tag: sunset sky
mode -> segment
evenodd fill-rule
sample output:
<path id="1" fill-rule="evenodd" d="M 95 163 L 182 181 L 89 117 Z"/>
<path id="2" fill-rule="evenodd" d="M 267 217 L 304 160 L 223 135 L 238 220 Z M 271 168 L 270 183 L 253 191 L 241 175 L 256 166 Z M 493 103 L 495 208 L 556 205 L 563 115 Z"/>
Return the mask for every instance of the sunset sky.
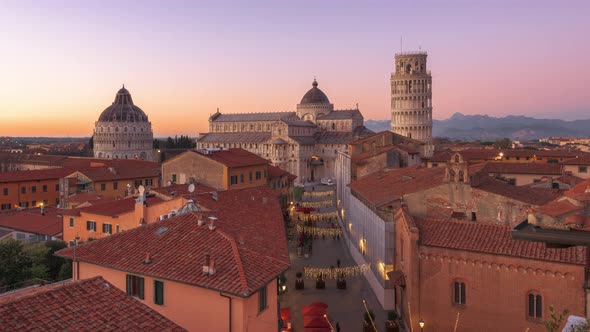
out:
<path id="1" fill-rule="evenodd" d="M 95 122 L 102 111 L 113 102 L 117 90 L 124 84 L 132 94 L 134 102 L 148 114 L 156 137 L 178 134 L 194 135 L 208 130 L 207 119 L 217 108 L 226 113 L 278 111 L 293 111 L 315 77 L 336 108 L 353 108 L 357 102 L 366 119 L 388 119 L 390 115 L 390 77 L 395 52 L 400 51 L 400 36 L 405 50 L 426 49 L 433 78 L 434 119 L 446 119 L 456 112 L 498 116 L 522 114 L 538 117 L 570 119 L 590 118 L 589 92 L 590 80 L 590 1 L 359 1 L 103 1 L 5 1 L 0 3 L 0 136 L 90 136 Z"/>

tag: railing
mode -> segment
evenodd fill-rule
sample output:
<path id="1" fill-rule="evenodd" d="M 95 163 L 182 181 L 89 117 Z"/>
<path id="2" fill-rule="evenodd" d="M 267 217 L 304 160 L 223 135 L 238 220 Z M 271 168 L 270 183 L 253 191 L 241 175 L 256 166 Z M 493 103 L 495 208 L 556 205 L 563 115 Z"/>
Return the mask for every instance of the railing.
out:
<path id="1" fill-rule="evenodd" d="M 427 55 L 427 52 L 425 51 L 421 51 L 422 50 L 418 51 L 404 51 L 396 53 L 395 52 L 395 56 L 413 55 Z"/>

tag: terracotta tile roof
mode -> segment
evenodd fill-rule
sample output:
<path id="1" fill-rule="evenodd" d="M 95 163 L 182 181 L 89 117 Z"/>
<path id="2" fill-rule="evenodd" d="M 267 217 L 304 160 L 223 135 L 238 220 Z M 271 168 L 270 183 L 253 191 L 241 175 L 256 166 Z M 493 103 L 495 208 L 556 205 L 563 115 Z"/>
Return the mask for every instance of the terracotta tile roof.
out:
<path id="1" fill-rule="evenodd" d="M 583 210 L 585 206 L 580 206 L 573 204 L 567 199 L 562 199 L 553 201 L 546 204 L 538 207 L 533 210 L 553 217 L 557 217 L 563 215 L 573 212 Z"/>
<path id="2" fill-rule="evenodd" d="M 143 275 L 149 275 L 164 279 L 172 280 L 247 297 L 288 268 L 290 264 L 282 212 L 275 192 L 264 186 L 219 192 L 217 201 L 213 199 L 210 194 L 200 194 L 194 201 L 208 210 L 203 213 L 217 217 L 216 229 L 212 231 L 206 225 L 198 226 L 199 213 L 188 213 L 123 232 L 98 240 L 77 246 L 76 257 L 82 261 Z M 205 251 L 215 261 L 216 273 L 211 276 L 203 275 L 202 270 Z M 57 252 L 62 257 L 72 257 L 73 249 L 69 248 Z M 153 260 L 151 264 L 143 264 L 146 253 L 150 253 Z M 164 227 L 168 228 L 160 236 L 155 233 Z"/>
<path id="3" fill-rule="evenodd" d="M 414 217 L 415 223 L 419 229 L 421 245 L 501 255 L 540 260 L 583 265 L 585 261 L 586 247 L 571 247 L 563 249 L 546 248 L 545 243 L 513 240 L 511 236 L 511 227 L 475 222 L 428 218 L 425 219 Z"/>
<path id="4" fill-rule="evenodd" d="M 522 202 L 534 205 L 543 205 L 563 195 L 563 191 L 558 189 L 538 188 L 526 186 L 517 186 L 511 185 L 502 181 L 491 178 L 487 178 L 477 185 L 473 185 L 474 188 L 506 197 Z"/>
<path id="5" fill-rule="evenodd" d="M 129 213 L 134 211 L 136 202 L 136 198 L 132 197 L 123 199 L 108 201 L 77 209 L 80 212 L 102 215 L 109 216 L 118 216 L 124 214 Z M 151 197 L 147 196 L 146 201 L 148 206 L 154 205 L 160 203 L 165 201 L 157 197 Z"/>
<path id="6" fill-rule="evenodd" d="M 114 198 L 108 197 L 104 197 L 103 195 L 97 194 L 93 192 L 89 192 L 85 193 L 77 193 L 68 197 L 67 200 L 71 203 L 77 203 L 77 204 L 86 202 L 99 203 L 103 201 L 109 201 L 114 200 Z"/>
<path id="7" fill-rule="evenodd" d="M 586 154 L 578 156 L 577 156 L 574 158 L 563 161 L 562 164 L 567 165 L 590 165 L 590 155 Z"/>
<path id="8" fill-rule="evenodd" d="M 271 165 L 269 165 L 268 168 L 268 178 L 270 179 L 279 178 L 290 174 L 289 172 L 278 167 Z"/>
<path id="9" fill-rule="evenodd" d="M 531 174 L 554 175 L 562 175 L 562 166 L 558 164 L 554 163 L 518 163 L 496 162 L 487 162 L 483 170 L 484 172 L 491 173 L 500 173 L 523 174 Z"/>
<path id="10" fill-rule="evenodd" d="M 214 132 L 212 133 L 206 133 L 199 137 L 197 141 L 200 143 L 234 143 L 238 142 L 247 143 L 262 143 L 266 142 L 271 139 L 271 132 L 228 132 L 224 133 Z"/>
<path id="11" fill-rule="evenodd" d="M 569 185 L 573 187 L 574 186 L 584 181 L 584 179 L 573 175 L 564 175 L 562 176 L 555 179 L 555 180 Z"/>
<path id="12" fill-rule="evenodd" d="M 360 161 L 371 157 L 379 155 L 379 154 L 395 150 L 397 146 L 391 145 L 387 146 L 381 146 L 375 147 L 375 151 L 368 151 L 356 154 L 351 157 L 351 160 L 354 162 Z"/>
<path id="13" fill-rule="evenodd" d="M 76 170 L 69 168 L 49 168 L 51 169 L 30 170 L 22 171 L 18 171 L 0 172 L 0 183 L 6 183 L 26 181 L 49 180 L 54 179 L 56 180 L 64 177 L 70 174 Z"/>
<path id="14" fill-rule="evenodd" d="M 188 189 L 190 184 L 171 184 L 173 185 L 163 187 L 153 188 L 149 191 L 152 192 L 158 193 L 170 198 L 177 197 L 181 197 L 190 198 L 191 194 Z M 214 188 L 200 183 L 195 183 L 195 190 L 192 195 L 196 196 L 199 194 L 215 192 L 218 191 Z"/>
<path id="15" fill-rule="evenodd" d="M 242 167 L 258 165 L 262 165 L 269 164 L 270 161 L 248 151 L 241 148 L 232 148 L 216 151 L 208 151 L 205 154 L 204 151 L 195 150 L 191 150 L 192 152 L 213 160 L 218 162 L 228 167 Z"/>
<path id="16" fill-rule="evenodd" d="M 431 168 L 427 168 L 417 166 L 413 167 L 388 169 L 369 175 L 351 183 L 349 186 L 353 192 L 360 195 L 377 206 L 393 201 L 404 195 L 436 187 L 443 183 L 445 169 L 441 167 Z"/>
<path id="17" fill-rule="evenodd" d="M 96 167 L 81 169 L 77 171 L 95 182 L 100 181 L 108 181 L 132 179 L 147 178 L 159 177 L 161 170 L 159 166 L 149 165 L 145 165 L 142 167 Z"/>
<path id="18" fill-rule="evenodd" d="M 585 193 L 586 191 L 590 191 L 590 179 L 587 179 L 582 181 L 577 184 L 572 188 L 571 188 L 564 194 L 567 196 L 573 196 L 579 194 Z"/>
<path id="19" fill-rule="evenodd" d="M 45 207 L 45 215 L 41 215 L 40 208 L 36 208 L 22 211 L 4 213 L 0 214 L 0 227 L 3 227 L 30 233 L 52 236 L 57 236 L 62 233 L 63 226 L 62 218 L 61 216 L 66 210 L 57 209 L 49 207 Z"/>
<path id="20" fill-rule="evenodd" d="M 130 169 L 139 168 L 148 168 L 157 169 L 161 167 L 159 163 L 142 160 L 130 159 L 107 159 L 97 158 L 75 157 L 69 157 L 61 162 L 61 167 L 69 167 L 79 169 L 94 167 L 103 167 L 126 168 Z"/>
<path id="21" fill-rule="evenodd" d="M 296 119 L 297 117 L 295 112 L 257 112 L 253 113 L 228 113 L 224 114 L 220 113 L 215 117 L 212 117 L 212 122 L 240 122 L 263 121 L 278 121 L 284 119 Z"/>
<path id="22" fill-rule="evenodd" d="M 363 118 L 361 112 L 357 109 L 351 109 L 349 110 L 335 110 L 331 112 L 318 116 L 317 120 L 325 120 L 340 119 L 344 119 Z"/>
<path id="23" fill-rule="evenodd" d="M 503 153 L 504 158 L 509 157 L 519 157 L 523 158 L 530 157 L 544 157 L 567 158 L 572 158 L 581 153 L 579 153 L 561 149 L 549 150 L 537 150 L 515 149 L 499 150 L 501 149 L 464 149 L 466 150 L 454 151 L 443 151 L 434 155 L 429 161 L 438 162 L 445 162 L 450 160 L 452 154 L 459 152 L 465 161 L 476 160 L 494 160 L 501 153 Z"/>
<path id="24" fill-rule="evenodd" d="M 18 298 L 12 298 L 8 301 L 0 299 L 0 319 L 2 330 L 9 331 L 187 331 L 173 322 L 134 298 L 128 296 L 101 277 L 88 279 L 63 285 L 59 284 L 36 288 L 34 293 Z"/>

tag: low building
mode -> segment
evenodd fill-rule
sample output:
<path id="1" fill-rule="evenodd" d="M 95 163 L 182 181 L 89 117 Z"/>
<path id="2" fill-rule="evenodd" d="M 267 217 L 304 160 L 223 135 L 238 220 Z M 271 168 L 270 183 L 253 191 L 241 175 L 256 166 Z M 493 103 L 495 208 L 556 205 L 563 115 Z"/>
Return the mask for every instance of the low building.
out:
<path id="1" fill-rule="evenodd" d="M 94 277 L 88 279 L 71 282 L 60 283 L 39 287 L 34 287 L 0 295 L 0 320 L 2 324 L 2 330 L 9 331 L 86 331 L 90 330 L 103 331 L 187 331 L 153 309 L 129 296 L 101 277 Z"/>
<path id="2" fill-rule="evenodd" d="M 25 242 L 42 242 L 50 240 L 62 240 L 62 214 L 66 211 L 53 208 L 46 208 L 37 208 L 0 214 L 0 230 L 3 233 L 2 238 L 9 236 L 17 240 Z"/>
<path id="3" fill-rule="evenodd" d="M 585 265 L 588 249 L 584 247 L 559 248 L 547 248 L 544 244 L 514 240 L 510 237 L 511 227 L 445 219 L 421 218 L 412 216 L 406 208 L 401 208 L 395 215 L 396 270 L 388 274 L 389 279 L 396 287 L 396 307 L 408 329 L 419 330 L 419 320 L 425 321 L 425 331 L 522 331 L 539 332 L 546 331 L 542 321 L 551 320 L 549 306 L 554 306 L 557 312 L 567 308 L 573 315 L 586 316 L 587 279 L 585 275 Z"/>
<path id="4" fill-rule="evenodd" d="M 486 162 L 479 172 L 484 172 L 493 177 L 504 179 L 512 185 L 521 186 L 539 182 L 544 178 L 558 178 L 565 174 L 561 164 L 554 163 L 518 163 L 496 162 Z"/>
<path id="5" fill-rule="evenodd" d="M 222 149 L 194 150 L 189 150 L 169 160 L 165 161 L 162 165 L 162 179 L 164 183 L 176 183 L 181 184 L 198 182 L 219 190 L 238 189 L 266 185 L 268 180 L 268 169 L 269 161 L 243 149 L 238 148 Z"/>
<path id="6" fill-rule="evenodd" d="M 59 205 L 60 199 L 60 179 L 70 174 L 73 170 L 65 168 L 54 168 L 48 169 L 21 171 L 0 172 L 0 210 L 8 210 L 22 208 L 37 207 L 42 204 L 45 206 L 55 206 Z"/>
<path id="7" fill-rule="evenodd" d="M 582 153 L 563 149 L 543 150 L 513 149 L 465 149 L 460 151 L 464 159 L 468 162 L 472 164 L 484 162 L 507 162 L 514 163 L 518 162 L 527 163 L 544 163 L 551 162 L 558 163 L 576 157 Z M 450 160 L 451 156 L 456 152 L 450 150 L 438 152 L 427 161 L 427 167 L 436 167 L 445 163 Z"/>
<path id="8" fill-rule="evenodd" d="M 75 247 L 74 280 L 101 276 L 115 287 L 126 291 L 129 296 L 153 309 L 187 330 L 194 331 L 278 331 L 277 277 L 288 269 L 290 262 L 282 212 L 274 191 L 264 186 L 258 187 L 223 191 L 215 194 L 203 193 L 195 195 L 194 200 L 196 207 L 173 217 Z M 56 252 L 61 257 L 74 258 L 74 247 Z"/>
<path id="9" fill-rule="evenodd" d="M 590 174 L 589 170 L 590 166 L 590 155 L 581 155 L 583 156 L 578 156 L 574 158 L 563 161 L 562 163 L 564 171 L 568 173 L 581 178 L 586 179 L 590 178 Z"/>

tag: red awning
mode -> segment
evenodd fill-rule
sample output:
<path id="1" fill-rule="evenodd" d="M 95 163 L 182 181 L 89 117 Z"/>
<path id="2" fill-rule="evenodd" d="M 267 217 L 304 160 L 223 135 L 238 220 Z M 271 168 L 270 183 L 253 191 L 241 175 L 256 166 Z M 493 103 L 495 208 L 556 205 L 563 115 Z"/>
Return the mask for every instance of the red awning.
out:
<path id="1" fill-rule="evenodd" d="M 321 307 L 305 306 L 302 308 L 302 312 L 303 316 L 323 316 L 325 313 L 326 315 L 326 309 Z"/>

